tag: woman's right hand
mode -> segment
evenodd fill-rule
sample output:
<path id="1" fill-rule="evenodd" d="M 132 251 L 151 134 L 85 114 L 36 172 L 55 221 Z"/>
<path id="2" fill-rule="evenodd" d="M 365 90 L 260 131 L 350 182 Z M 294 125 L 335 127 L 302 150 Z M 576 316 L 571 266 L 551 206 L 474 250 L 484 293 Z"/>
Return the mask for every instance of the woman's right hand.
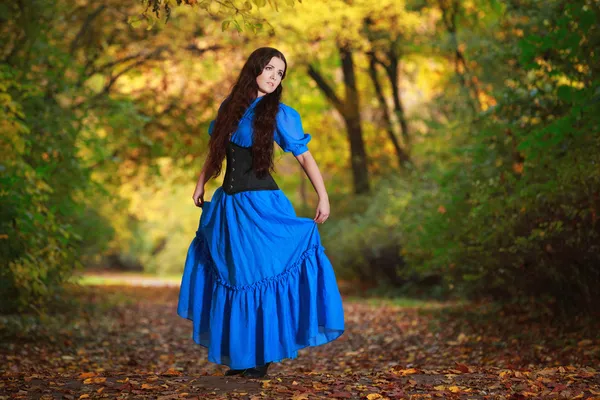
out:
<path id="1" fill-rule="evenodd" d="M 204 184 L 199 180 L 194 191 L 192 198 L 196 206 L 201 208 L 203 206 L 204 200 L 203 198 L 204 194 Z"/>

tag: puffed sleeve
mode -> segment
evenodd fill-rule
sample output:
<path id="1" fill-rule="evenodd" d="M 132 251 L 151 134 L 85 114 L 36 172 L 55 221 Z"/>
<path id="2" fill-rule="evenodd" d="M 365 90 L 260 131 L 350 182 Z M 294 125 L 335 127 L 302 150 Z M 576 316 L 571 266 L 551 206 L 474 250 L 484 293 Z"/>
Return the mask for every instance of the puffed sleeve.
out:
<path id="1" fill-rule="evenodd" d="M 293 108 L 283 104 L 282 103 L 276 117 L 276 128 L 274 134 L 274 138 L 277 144 L 286 152 L 291 152 L 295 157 L 309 150 L 307 145 L 311 139 L 311 135 L 304 132 L 300 116 L 298 112 Z"/>

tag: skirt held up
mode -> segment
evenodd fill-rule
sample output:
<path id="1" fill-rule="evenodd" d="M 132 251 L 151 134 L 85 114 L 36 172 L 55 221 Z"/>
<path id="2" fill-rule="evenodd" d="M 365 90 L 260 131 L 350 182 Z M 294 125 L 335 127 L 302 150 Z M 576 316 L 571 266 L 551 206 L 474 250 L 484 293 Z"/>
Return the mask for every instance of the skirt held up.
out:
<path id="1" fill-rule="evenodd" d="M 211 200 L 204 203 L 198 229 L 188 251 L 180 288 L 177 314 L 193 322 L 193 341 L 207 348 L 209 361 L 236 369 L 248 368 L 297 357 L 298 350 L 310 346 L 317 346 L 334 340 L 344 333 L 344 311 L 333 268 L 324 251 L 316 222 L 309 218 L 297 217 L 292 204 L 281 190 L 251 190 L 227 195 L 220 186 L 215 192 Z"/>

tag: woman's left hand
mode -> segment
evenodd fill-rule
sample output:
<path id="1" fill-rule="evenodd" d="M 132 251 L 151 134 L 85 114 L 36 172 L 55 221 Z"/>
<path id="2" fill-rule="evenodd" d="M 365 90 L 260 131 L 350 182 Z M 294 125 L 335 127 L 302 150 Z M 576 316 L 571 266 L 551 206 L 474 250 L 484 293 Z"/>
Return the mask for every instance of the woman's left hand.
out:
<path id="1" fill-rule="evenodd" d="M 314 219 L 315 222 L 320 223 L 324 223 L 328 218 L 330 214 L 330 205 L 328 199 L 320 199 L 316 210 L 316 215 Z"/>

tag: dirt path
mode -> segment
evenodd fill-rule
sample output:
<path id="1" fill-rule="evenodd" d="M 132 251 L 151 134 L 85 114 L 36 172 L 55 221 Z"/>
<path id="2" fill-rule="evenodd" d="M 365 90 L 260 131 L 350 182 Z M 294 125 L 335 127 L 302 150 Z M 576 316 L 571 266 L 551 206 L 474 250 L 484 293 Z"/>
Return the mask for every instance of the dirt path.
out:
<path id="1" fill-rule="evenodd" d="M 600 374 L 593 368 L 600 365 L 600 337 L 597 322 L 575 321 L 567 326 L 551 322 L 552 318 L 539 310 L 526 314 L 501 312 L 489 305 L 454 307 L 439 305 L 412 308 L 345 300 L 347 330 L 341 338 L 329 344 L 300 351 L 299 358 L 272 365 L 268 378 L 259 380 L 222 376 L 226 368 L 206 362 L 206 351 L 191 341 L 191 322 L 176 316 L 178 288 L 170 286 L 149 286 L 89 286 L 76 289 L 72 295 L 83 300 L 84 307 L 70 314 L 52 316 L 43 327 L 34 325 L 21 326 L 18 338 L 10 320 L 1 320 L 0 369 L 0 399 L 27 398 L 56 399 L 107 398 L 174 399 L 186 398 L 287 399 L 419 399 L 436 398 L 459 399 L 525 399 L 532 398 L 581 399 L 600 398 Z"/>

